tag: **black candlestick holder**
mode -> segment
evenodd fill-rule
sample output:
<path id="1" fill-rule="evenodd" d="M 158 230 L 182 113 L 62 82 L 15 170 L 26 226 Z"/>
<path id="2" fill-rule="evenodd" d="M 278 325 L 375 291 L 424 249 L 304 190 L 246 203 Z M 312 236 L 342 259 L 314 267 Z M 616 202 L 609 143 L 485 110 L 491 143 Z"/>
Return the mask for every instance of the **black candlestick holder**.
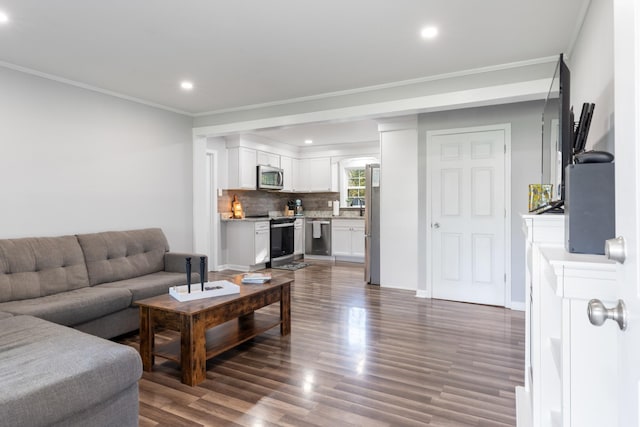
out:
<path id="1" fill-rule="evenodd" d="M 204 291 L 204 283 L 205 263 L 205 258 L 206 257 L 202 256 L 200 258 L 200 269 L 199 271 L 200 275 L 201 287 L 201 291 Z"/>
<path id="2" fill-rule="evenodd" d="M 191 257 L 186 257 L 186 264 L 185 268 L 186 272 L 187 288 L 189 294 L 191 291 Z"/>

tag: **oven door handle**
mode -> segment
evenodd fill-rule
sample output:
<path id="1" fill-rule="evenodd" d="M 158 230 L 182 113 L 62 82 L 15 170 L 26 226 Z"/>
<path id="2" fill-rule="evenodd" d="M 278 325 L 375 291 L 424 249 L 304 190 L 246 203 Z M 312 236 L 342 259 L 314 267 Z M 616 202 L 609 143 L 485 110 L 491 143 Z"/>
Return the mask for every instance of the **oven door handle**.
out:
<path id="1" fill-rule="evenodd" d="M 294 224 L 292 223 L 286 223 L 284 224 L 273 224 L 272 223 L 271 228 L 281 228 L 290 227 L 294 227 Z"/>

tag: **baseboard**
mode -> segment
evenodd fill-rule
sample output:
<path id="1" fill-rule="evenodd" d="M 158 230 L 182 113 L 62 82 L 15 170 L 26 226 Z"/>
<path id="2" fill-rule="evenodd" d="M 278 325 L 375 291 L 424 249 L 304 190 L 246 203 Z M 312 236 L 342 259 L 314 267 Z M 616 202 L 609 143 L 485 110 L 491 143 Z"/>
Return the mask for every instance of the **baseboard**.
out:
<path id="1" fill-rule="evenodd" d="M 218 265 L 216 269 L 212 270 L 215 272 L 218 272 L 230 269 L 230 266 L 226 264 L 222 264 L 224 265 Z"/>
<path id="2" fill-rule="evenodd" d="M 427 291 L 425 290 L 417 290 L 416 295 L 417 298 L 428 298 Z"/>
<path id="3" fill-rule="evenodd" d="M 526 304 L 525 302 L 515 301 L 511 301 L 510 309 L 516 311 L 526 311 Z"/>
<path id="4" fill-rule="evenodd" d="M 530 427 L 532 424 L 532 418 L 531 397 L 529 393 L 523 387 L 519 386 L 515 388 L 516 396 L 516 425 L 519 427 Z"/>

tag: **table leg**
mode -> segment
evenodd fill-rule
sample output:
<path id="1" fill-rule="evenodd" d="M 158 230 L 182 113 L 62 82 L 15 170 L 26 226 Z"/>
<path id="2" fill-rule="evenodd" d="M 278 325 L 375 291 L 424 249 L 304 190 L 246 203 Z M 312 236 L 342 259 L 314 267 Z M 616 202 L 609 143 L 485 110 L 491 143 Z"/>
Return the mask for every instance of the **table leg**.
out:
<path id="1" fill-rule="evenodd" d="M 140 345 L 139 350 L 143 365 L 144 371 L 152 371 L 154 363 L 154 357 L 153 353 L 154 347 L 154 333 L 152 321 L 151 310 L 149 307 L 140 307 L 140 327 L 139 331 L 140 339 Z"/>
<path id="2" fill-rule="evenodd" d="M 281 322 L 280 329 L 283 336 L 290 334 L 291 330 L 291 324 L 290 301 L 290 284 L 284 284 L 281 289 L 280 314 Z"/>
<path id="3" fill-rule="evenodd" d="M 204 322 L 200 315 L 182 315 L 181 320 L 181 366 L 182 382 L 191 386 L 194 386 L 202 382 L 206 379 L 206 339 Z"/>

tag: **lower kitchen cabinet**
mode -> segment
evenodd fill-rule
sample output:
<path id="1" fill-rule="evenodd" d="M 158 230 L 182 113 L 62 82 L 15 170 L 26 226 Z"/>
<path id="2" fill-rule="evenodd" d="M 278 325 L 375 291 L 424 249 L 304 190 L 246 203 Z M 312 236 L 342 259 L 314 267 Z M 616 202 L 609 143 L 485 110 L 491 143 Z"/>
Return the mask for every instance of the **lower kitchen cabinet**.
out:
<path id="1" fill-rule="evenodd" d="M 356 262 L 364 262 L 365 253 L 364 220 L 358 219 L 332 219 L 332 255 L 337 259 L 341 259 Z"/>
<path id="2" fill-rule="evenodd" d="M 227 263 L 231 269 L 235 269 L 243 271 L 254 270 L 264 268 L 266 263 L 270 261 L 270 225 L 269 221 L 227 221 L 226 226 L 227 248 Z"/>
<path id="3" fill-rule="evenodd" d="M 294 223 L 294 256 L 304 255 L 304 218 L 297 218 Z"/>

